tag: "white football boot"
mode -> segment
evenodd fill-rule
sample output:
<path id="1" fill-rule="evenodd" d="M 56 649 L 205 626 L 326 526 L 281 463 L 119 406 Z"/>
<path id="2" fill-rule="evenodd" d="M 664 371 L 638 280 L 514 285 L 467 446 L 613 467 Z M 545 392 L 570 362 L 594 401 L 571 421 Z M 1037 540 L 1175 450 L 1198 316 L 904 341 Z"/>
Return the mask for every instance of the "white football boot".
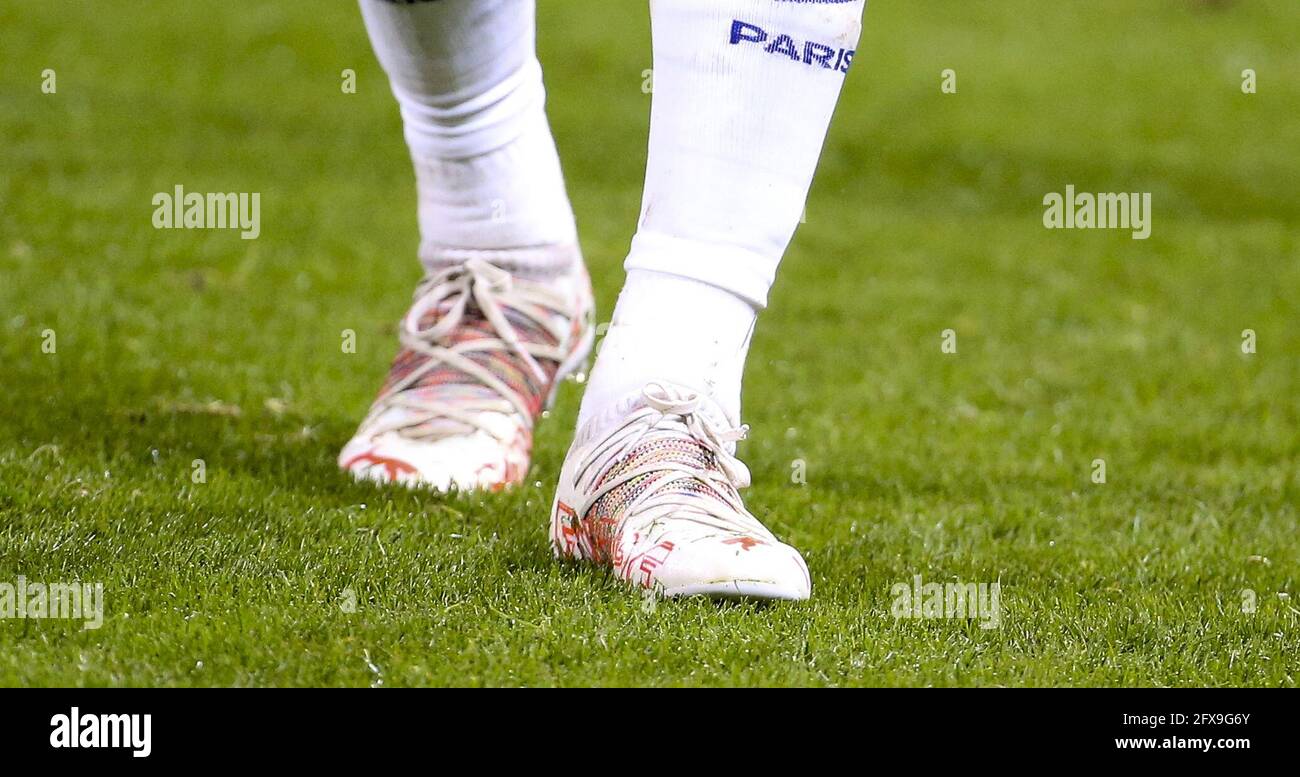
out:
<path id="1" fill-rule="evenodd" d="M 415 302 L 400 324 L 401 349 L 371 410 L 338 458 L 339 467 L 359 478 L 446 490 L 500 489 L 523 480 L 529 467 L 534 422 L 552 402 L 561 379 L 581 368 L 592 346 L 594 306 L 589 279 L 575 245 L 561 248 L 508 251 L 459 251 L 464 262 L 426 275 L 416 290 Z M 572 251 L 574 260 L 562 274 L 507 272 L 512 260 L 529 250 Z"/>
<path id="2" fill-rule="evenodd" d="M 613 569 L 623 580 L 669 597 L 702 595 L 710 597 L 803 600 L 810 596 L 811 582 L 806 564 L 797 550 L 781 542 L 745 509 L 737 490 L 750 485 L 748 468 L 734 456 L 735 441 L 743 438 L 747 428 L 729 429 L 723 413 L 712 402 L 679 385 L 651 383 L 628 405 L 625 417 L 610 431 L 581 430 L 563 464 L 551 519 L 551 542 L 557 557 L 587 560 Z"/>

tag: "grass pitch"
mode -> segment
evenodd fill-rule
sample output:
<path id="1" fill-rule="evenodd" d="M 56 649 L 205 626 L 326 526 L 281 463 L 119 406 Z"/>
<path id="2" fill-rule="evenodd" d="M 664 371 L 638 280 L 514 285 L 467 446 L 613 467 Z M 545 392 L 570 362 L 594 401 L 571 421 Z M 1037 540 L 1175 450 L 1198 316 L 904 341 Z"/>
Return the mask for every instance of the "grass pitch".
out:
<path id="1" fill-rule="evenodd" d="M 56 620 L 0 620 L 0 683 L 15 685 L 811 684 L 816 685 L 1296 685 L 1300 666 L 1297 455 L 1300 451 L 1300 111 L 1300 6 L 1292 2 L 873 2 L 806 212 L 755 340 L 745 389 L 751 510 L 808 557 L 814 600 L 793 607 L 646 601 L 597 570 L 555 564 L 546 547 L 546 513 L 580 393 L 569 385 L 539 435 L 530 486 L 499 495 L 452 498 L 349 482 L 333 460 L 371 400 L 395 347 L 394 327 L 418 278 L 413 184 L 395 107 L 353 5 L 191 3 L 0 4 L 0 505 L 0 580 L 103 582 L 106 605 L 102 629 Z M 540 27 L 551 114 L 604 317 L 612 306 L 639 203 L 650 96 L 641 89 L 650 58 L 645 4 L 543 0 Z M 153 230 L 151 196 L 180 184 L 188 190 L 261 192 L 261 237 L 244 242 L 233 231 Z M 1148 241 L 1121 231 L 1044 229 L 1042 196 L 1070 185 L 1087 192 L 1151 192 L 1154 219 Z M 891 586 L 923 581 L 1001 584 L 1000 628 L 965 619 L 894 619 Z M 356 70 L 356 94 L 340 90 L 343 69 Z M 1257 93 L 1242 93 L 1242 70 L 1256 71 Z M 956 72 L 956 94 L 939 89 L 946 68 Z M 343 330 L 356 332 L 356 354 L 341 350 Z M 43 70 L 55 71 L 56 92 L 42 92 Z M 946 329 L 956 334 L 956 354 L 940 349 Z"/>

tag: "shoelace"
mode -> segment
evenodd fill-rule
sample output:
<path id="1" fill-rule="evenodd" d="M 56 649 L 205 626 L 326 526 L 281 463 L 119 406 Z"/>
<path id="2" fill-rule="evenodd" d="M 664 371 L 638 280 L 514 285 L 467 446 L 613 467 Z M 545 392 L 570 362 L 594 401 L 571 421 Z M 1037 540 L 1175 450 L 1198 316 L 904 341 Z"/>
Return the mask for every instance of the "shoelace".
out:
<path id="1" fill-rule="evenodd" d="M 367 422 L 396 406 L 412 411 L 400 420 L 374 426 L 374 435 L 393 430 L 411 436 L 436 439 L 454 432 L 444 428 L 422 434 L 417 430 L 433 421 L 445 419 L 493 434 L 481 417 L 482 412 L 518 413 L 530 429 L 534 419 L 527 399 L 469 356 L 475 352 L 508 350 L 543 385 L 548 378 L 539 360 L 563 361 L 563 343 L 567 333 L 563 323 L 555 321 L 555 312 L 572 318 L 563 295 L 538 283 L 516 283 L 508 272 L 477 257 L 460 264 L 426 276 L 415 290 L 415 303 L 402 322 L 399 338 L 403 348 L 427 358 L 422 364 L 390 386 L 376 399 Z M 496 397 L 457 397 L 454 402 L 433 392 L 409 392 L 428 372 L 447 366 L 492 391 Z M 506 307 L 553 337 L 558 346 L 523 341 L 505 314 Z M 471 301 L 475 311 L 490 324 L 493 334 L 452 343 L 452 335 L 465 324 Z M 431 326 L 423 327 L 421 321 L 429 311 L 446 309 Z"/>
<path id="2" fill-rule="evenodd" d="M 719 429 L 700 412 L 703 398 L 696 393 L 655 383 L 646 386 L 642 393 L 647 404 L 634 414 L 589 457 L 588 469 L 598 462 L 618 461 L 658 435 L 687 435 L 710 453 L 718 469 L 695 466 L 677 461 L 657 461 L 635 467 L 603 483 L 590 494 L 576 512 L 582 517 L 603 497 L 615 489 L 641 476 L 662 473 L 650 486 L 634 497 L 624 507 L 618 531 L 630 521 L 646 521 L 671 512 L 675 518 L 693 521 L 721 531 L 770 536 L 770 532 L 745 509 L 736 490 L 749 486 L 749 470 L 732 452 L 735 442 L 745 438 L 749 427 Z M 692 491 L 666 492 L 666 487 L 685 480 L 697 480 L 708 484 L 711 498 Z M 585 470 L 579 473 L 579 479 L 588 476 Z"/>

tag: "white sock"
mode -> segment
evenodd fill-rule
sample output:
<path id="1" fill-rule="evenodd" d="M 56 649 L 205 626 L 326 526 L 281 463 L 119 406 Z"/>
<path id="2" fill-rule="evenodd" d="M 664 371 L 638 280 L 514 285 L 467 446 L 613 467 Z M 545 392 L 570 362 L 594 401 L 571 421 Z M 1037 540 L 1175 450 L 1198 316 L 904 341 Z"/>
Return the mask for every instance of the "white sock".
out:
<path id="1" fill-rule="evenodd" d="M 598 357 L 582 401 L 578 427 L 594 419 L 596 429 L 616 423 L 627 410 L 626 400 L 635 400 L 649 381 L 665 381 L 685 386 L 711 398 L 731 426 L 739 424 L 741 377 L 757 310 L 741 297 L 697 280 L 645 270 L 630 269 L 608 329 L 599 343 Z"/>
<path id="2" fill-rule="evenodd" d="M 499 249 L 564 245 L 576 242 L 576 231 L 555 146 L 544 111 L 545 97 L 541 69 L 535 54 L 535 6 L 533 0 L 452 0 L 414 4 L 361 0 L 362 14 L 379 61 L 387 73 L 399 105 L 417 179 L 421 239 L 420 258 L 433 267 L 458 260 L 454 249 Z M 574 251 L 541 251 L 530 254 L 537 262 L 569 261 Z"/>
<path id="3" fill-rule="evenodd" d="M 625 267 L 671 273 L 713 284 L 763 306 L 780 260 L 797 226 L 835 104 L 860 33 L 864 0 L 711 0 L 655 0 L 652 6 L 654 84 L 646 181 L 640 223 Z"/>
<path id="4" fill-rule="evenodd" d="M 621 400 L 649 381 L 670 379 L 708 393 L 733 421 L 739 416 L 740 379 L 756 310 L 764 306 L 778 265 L 798 223 L 835 104 L 860 33 L 864 0 L 654 0 L 652 7 L 654 86 L 646 180 L 639 226 L 625 265 L 629 275 L 584 397 L 579 423 L 607 423 Z"/>

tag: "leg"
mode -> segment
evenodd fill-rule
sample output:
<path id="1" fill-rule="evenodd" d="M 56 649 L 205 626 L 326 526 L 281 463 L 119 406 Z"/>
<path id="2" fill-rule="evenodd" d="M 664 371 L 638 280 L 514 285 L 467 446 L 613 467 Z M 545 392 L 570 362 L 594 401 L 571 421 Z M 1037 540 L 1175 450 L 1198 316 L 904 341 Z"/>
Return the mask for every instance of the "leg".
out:
<path id="1" fill-rule="evenodd" d="M 532 0 L 433 0 L 414 4 L 361 0 L 361 15 L 396 96 L 416 174 L 421 238 L 419 256 L 428 273 L 401 328 L 401 349 L 374 406 L 340 456 L 340 466 L 360 477 L 445 488 L 494 488 L 522 480 L 527 470 L 534 423 L 558 380 L 583 357 L 590 341 L 590 288 L 576 243 L 576 230 L 545 112 L 541 69 L 535 54 L 535 11 Z"/>
<path id="2" fill-rule="evenodd" d="M 797 552 L 779 542 L 741 505 L 737 489 L 747 484 L 749 474 L 734 455 L 743 366 L 757 311 L 764 305 L 780 259 L 796 227 L 833 110 L 859 35 L 863 0 L 723 0 L 703 4 L 689 0 L 651 0 L 655 74 L 648 163 L 640 223 L 626 265 L 628 275 L 583 402 L 577 438 L 562 473 L 551 529 L 556 552 L 612 564 L 627 580 L 678 594 L 750 595 L 771 598 L 804 598 L 810 589 L 805 565 Z"/>
<path id="3" fill-rule="evenodd" d="M 435 0 L 409 5 L 376 0 L 361 0 L 361 10 L 378 59 L 388 75 L 401 112 L 405 134 L 417 176 L 422 259 L 429 264 L 439 263 L 441 249 L 492 248 L 572 244 L 577 237 L 555 147 L 544 110 L 545 96 L 541 68 L 535 53 L 535 9 L 532 0 Z"/>

